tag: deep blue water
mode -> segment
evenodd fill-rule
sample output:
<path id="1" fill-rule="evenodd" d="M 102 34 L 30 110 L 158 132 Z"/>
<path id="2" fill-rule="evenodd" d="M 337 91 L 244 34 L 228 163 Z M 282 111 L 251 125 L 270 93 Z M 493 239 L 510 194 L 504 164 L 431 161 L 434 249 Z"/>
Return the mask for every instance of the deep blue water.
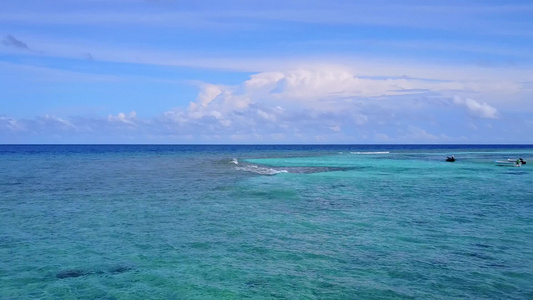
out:
<path id="1" fill-rule="evenodd" d="M 533 299 L 533 145 L 0 145 L 0 299 Z M 515 159 L 519 156 L 529 163 L 520 167 L 495 165 L 494 160 Z M 452 164 L 443 160 L 452 153 L 458 160 Z"/>

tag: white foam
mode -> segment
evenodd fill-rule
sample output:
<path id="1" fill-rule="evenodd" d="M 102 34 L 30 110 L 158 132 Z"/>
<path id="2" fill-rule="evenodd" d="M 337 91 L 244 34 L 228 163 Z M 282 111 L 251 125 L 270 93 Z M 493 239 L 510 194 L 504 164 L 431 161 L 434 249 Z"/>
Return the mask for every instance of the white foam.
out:
<path id="1" fill-rule="evenodd" d="M 368 154 L 366 155 L 371 154 L 388 154 L 391 152 L 387 151 L 382 151 L 380 152 L 349 152 L 352 154 L 364 154 L 362 155 Z"/>
<path id="2" fill-rule="evenodd" d="M 236 165 L 240 164 L 239 163 L 237 159 L 236 158 L 232 158 L 231 163 L 235 164 Z"/>
<path id="3" fill-rule="evenodd" d="M 246 165 L 248 166 L 240 167 L 236 167 L 237 170 L 245 171 L 263 175 L 273 175 L 281 173 L 288 173 L 288 171 L 286 170 L 277 170 L 272 168 L 262 167 L 255 165 Z"/>

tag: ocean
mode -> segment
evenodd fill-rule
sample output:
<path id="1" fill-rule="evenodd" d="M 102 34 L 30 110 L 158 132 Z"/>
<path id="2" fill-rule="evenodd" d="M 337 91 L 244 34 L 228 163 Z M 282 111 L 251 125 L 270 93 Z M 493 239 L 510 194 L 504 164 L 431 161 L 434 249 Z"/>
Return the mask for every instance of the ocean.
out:
<path id="1" fill-rule="evenodd" d="M 0 299 L 533 299 L 533 145 L 0 145 Z M 528 162 L 520 167 L 496 165 L 494 161 L 520 158 Z M 455 155 L 456 162 L 444 162 L 449 155 Z"/>

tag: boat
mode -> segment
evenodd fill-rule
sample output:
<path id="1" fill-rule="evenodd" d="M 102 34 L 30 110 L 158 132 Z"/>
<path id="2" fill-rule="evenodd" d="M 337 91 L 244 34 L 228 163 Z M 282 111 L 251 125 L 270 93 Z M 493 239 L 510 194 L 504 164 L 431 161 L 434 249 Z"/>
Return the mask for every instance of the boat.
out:
<path id="1" fill-rule="evenodd" d="M 455 157 L 453 155 L 450 157 L 449 155 L 446 159 L 446 162 L 455 162 Z"/>
<path id="2" fill-rule="evenodd" d="M 499 160 L 495 160 L 496 165 L 501 166 L 520 167 L 526 162 L 522 161 L 524 160 L 520 158 L 519 159 L 515 159 Z"/>

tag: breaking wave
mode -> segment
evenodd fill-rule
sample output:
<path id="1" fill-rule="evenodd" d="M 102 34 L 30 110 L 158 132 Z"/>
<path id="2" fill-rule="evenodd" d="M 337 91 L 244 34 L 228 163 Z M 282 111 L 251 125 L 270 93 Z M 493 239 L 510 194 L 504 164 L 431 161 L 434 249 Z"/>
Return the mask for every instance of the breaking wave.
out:
<path id="1" fill-rule="evenodd" d="M 352 154 L 361 154 L 365 155 L 365 154 L 369 155 L 374 154 L 388 154 L 391 152 L 387 151 L 381 151 L 379 152 L 349 152 Z"/>
<path id="2" fill-rule="evenodd" d="M 240 164 L 237 158 L 232 158 L 230 162 L 230 164 L 236 165 L 235 170 L 250 172 L 262 175 L 273 175 L 281 173 L 288 173 L 288 171 L 284 169 L 278 169 L 262 166 L 260 166 L 252 164 Z"/>
<path id="3" fill-rule="evenodd" d="M 281 173 L 288 173 L 288 171 L 283 169 L 279 170 L 272 168 L 265 167 L 254 165 L 249 165 L 241 167 L 236 167 L 237 170 L 252 172 L 257 174 L 266 175 L 273 175 Z"/>
<path id="4" fill-rule="evenodd" d="M 229 161 L 230 164 L 235 165 L 235 169 L 240 171 L 251 172 L 256 174 L 265 175 L 275 175 L 281 173 L 307 174 L 327 172 L 338 171 L 345 171 L 355 169 L 351 167 L 331 167 L 319 166 L 297 167 L 280 167 L 276 168 L 246 163 L 240 163 L 235 157 Z"/>

